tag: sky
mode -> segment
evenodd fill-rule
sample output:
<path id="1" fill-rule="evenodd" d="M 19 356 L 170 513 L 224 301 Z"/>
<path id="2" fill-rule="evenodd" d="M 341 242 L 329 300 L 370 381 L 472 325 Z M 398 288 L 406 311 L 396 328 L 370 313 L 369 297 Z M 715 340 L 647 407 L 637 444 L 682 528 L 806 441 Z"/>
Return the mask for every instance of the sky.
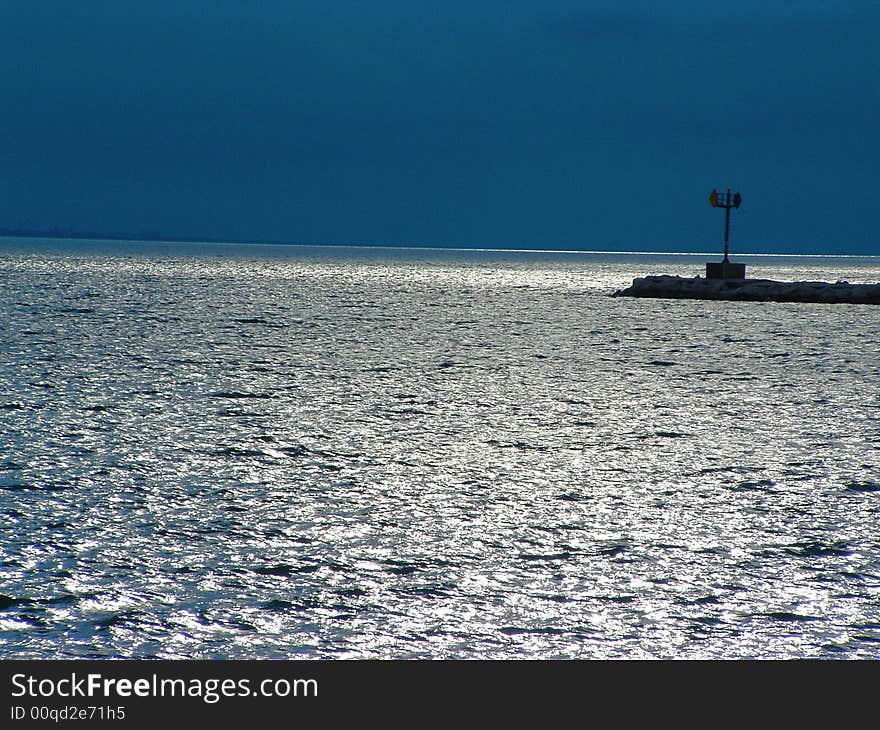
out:
<path id="1" fill-rule="evenodd" d="M 447 0 L 440 4 L 397 0 L 152 0 L 147 4 L 118 0 L 4 0 L 0 5 L 0 227 L 58 227 L 94 231 L 152 232 L 179 239 L 264 240 L 297 243 L 455 246 L 600 250 L 715 251 L 722 247 L 723 212 L 709 207 L 709 192 L 731 186 L 742 194 L 743 206 L 732 214 L 731 252 L 880 254 L 880 237 L 875 230 L 880 114 L 880 4 L 873 0 L 748 0 L 720 3 L 692 0 Z"/>

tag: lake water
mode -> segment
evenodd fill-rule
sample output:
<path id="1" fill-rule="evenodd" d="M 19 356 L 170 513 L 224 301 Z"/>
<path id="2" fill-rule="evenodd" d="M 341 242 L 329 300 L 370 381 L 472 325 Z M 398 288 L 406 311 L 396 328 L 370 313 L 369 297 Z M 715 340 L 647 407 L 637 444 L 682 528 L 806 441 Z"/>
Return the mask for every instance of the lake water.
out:
<path id="1" fill-rule="evenodd" d="M 7 658 L 876 658 L 880 653 L 880 352 L 880 306 L 615 299 L 609 294 L 642 274 L 701 274 L 706 256 L 5 240 L 0 246 L 0 656 Z M 880 258 L 742 256 L 752 277 L 880 282 Z"/>

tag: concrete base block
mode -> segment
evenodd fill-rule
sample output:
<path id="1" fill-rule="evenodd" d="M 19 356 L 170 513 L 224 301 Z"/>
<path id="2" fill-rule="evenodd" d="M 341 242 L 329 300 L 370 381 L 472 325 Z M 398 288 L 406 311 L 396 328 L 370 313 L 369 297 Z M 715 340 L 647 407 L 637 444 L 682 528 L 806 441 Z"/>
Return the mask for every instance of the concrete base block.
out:
<path id="1" fill-rule="evenodd" d="M 745 264 L 727 262 L 706 262 L 706 278 L 711 279 L 745 279 Z"/>

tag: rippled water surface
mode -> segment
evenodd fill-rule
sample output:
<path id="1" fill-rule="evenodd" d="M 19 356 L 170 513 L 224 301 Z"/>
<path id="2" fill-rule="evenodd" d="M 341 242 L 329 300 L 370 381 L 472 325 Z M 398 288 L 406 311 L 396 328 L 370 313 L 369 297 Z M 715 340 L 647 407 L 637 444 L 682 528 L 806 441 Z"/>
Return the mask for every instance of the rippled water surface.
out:
<path id="1" fill-rule="evenodd" d="M 880 655 L 880 392 L 878 388 L 880 306 L 615 299 L 608 293 L 647 273 L 699 274 L 705 257 L 238 246 L 7 242 L 0 245 L 0 654 L 8 658 L 128 657 L 207 658 L 866 658 Z M 774 278 L 879 281 L 880 259 L 745 257 L 750 275 Z"/>

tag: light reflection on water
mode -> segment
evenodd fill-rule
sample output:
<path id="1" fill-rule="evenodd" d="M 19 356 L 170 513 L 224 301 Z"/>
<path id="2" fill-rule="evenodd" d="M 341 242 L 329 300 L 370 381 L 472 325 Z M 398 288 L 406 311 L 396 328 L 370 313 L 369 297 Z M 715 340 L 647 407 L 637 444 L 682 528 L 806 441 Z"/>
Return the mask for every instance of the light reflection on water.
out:
<path id="1" fill-rule="evenodd" d="M 864 306 L 611 299 L 607 294 L 645 273 L 701 274 L 702 258 L 256 247 L 132 246 L 112 252 L 62 244 L 11 248 L 0 259 L 3 358 L 0 403 L 0 646 L 5 657 L 578 657 L 874 657 L 880 636 L 877 512 L 880 497 L 876 330 L 880 309 Z M 877 259 L 753 258 L 749 274 L 771 278 L 880 280 Z"/>

